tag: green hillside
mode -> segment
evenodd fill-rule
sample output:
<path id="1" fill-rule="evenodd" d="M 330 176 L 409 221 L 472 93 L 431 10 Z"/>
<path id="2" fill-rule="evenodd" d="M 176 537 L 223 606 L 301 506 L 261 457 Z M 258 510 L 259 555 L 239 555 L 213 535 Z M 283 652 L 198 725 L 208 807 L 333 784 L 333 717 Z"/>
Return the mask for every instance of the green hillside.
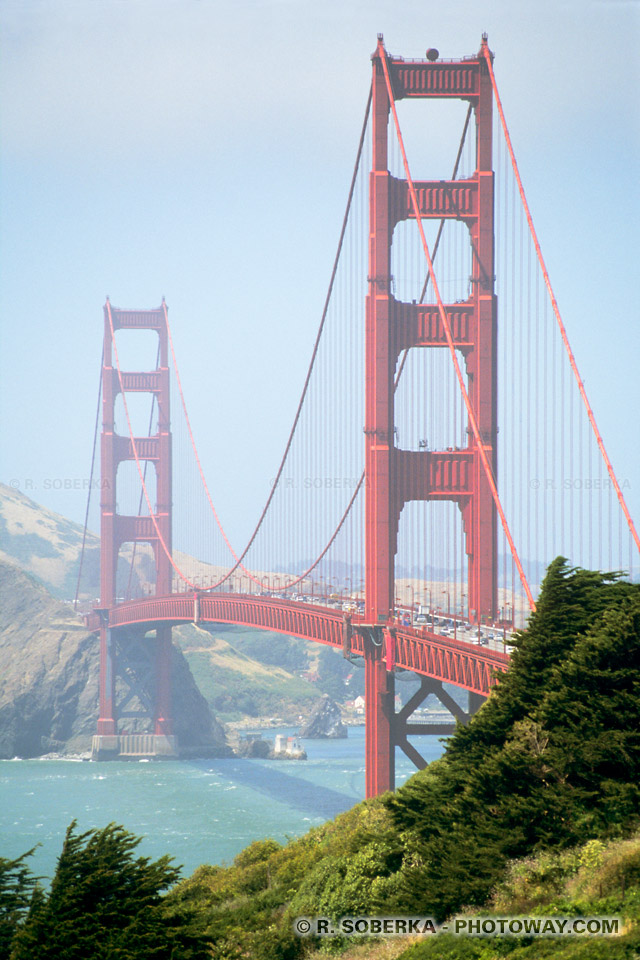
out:
<path id="1" fill-rule="evenodd" d="M 541 938 L 525 937 L 494 938 L 441 935 L 401 952 L 400 960 L 498 960 L 506 956 L 517 960 L 546 960 L 549 956 L 559 960 L 629 960 L 640 956 L 640 832 L 626 839 L 613 841 L 593 840 L 560 853 L 548 852 L 510 863 L 506 876 L 496 887 L 487 910 L 482 911 L 482 917 L 612 917 L 620 919 L 620 935 L 604 937 L 580 937 L 574 936 Z"/>

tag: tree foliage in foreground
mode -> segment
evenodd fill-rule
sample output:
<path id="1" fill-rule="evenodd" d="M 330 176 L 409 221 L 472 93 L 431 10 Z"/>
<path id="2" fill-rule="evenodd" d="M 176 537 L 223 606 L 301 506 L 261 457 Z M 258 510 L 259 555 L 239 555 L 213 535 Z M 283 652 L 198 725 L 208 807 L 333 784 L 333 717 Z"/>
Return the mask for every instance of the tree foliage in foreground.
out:
<path id="1" fill-rule="evenodd" d="M 539 850 L 580 843 L 589 838 L 619 836 L 632 829 L 640 820 L 640 589 L 618 576 L 570 568 L 560 557 L 549 568 L 535 613 L 517 639 L 510 669 L 475 718 L 450 739 L 445 755 L 388 800 L 388 806 L 413 860 L 403 876 L 402 906 L 443 917 L 465 905 L 483 904 L 510 860 Z"/>
<path id="2" fill-rule="evenodd" d="M 17 859 L 0 858 L 0 959 L 9 957 L 12 942 L 18 930 L 25 920 L 34 904 L 34 899 L 39 895 L 37 882 L 26 863 L 27 858 L 34 852 L 35 847 Z"/>
<path id="3" fill-rule="evenodd" d="M 37 887 L 25 916 L 24 903 L 33 881 L 23 872 L 19 877 L 14 870 L 13 894 L 19 914 L 14 925 L 12 950 L 4 954 L 14 960 L 141 960 L 199 960 L 209 956 L 206 939 L 196 930 L 190 911 L 167 910 L 163 893 L 179 879 L 179 869 L 172 866 L 170 857 L 164 856 L 153 862 L 147 857 L 133 857 L 141 840 L 114 823 L 103 829 L 77 834 L 75 820 L 68 829 L 49 893 Z"/>

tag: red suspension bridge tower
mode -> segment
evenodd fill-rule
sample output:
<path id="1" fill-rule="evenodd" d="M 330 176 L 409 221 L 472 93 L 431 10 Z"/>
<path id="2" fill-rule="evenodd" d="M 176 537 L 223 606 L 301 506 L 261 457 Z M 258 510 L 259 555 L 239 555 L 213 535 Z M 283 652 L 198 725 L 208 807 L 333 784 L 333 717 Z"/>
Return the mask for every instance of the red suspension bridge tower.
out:
<path id="1" fill-rule="evenodd" d="M 118 720 L 125 718 L 136 719 L 151 714 L 153 725 L 152 739 L 138 744 L 139 752 L 165 756 L 175 753 L 171 714 L 171 625 L 156 626 L 154 639 L 149 639 L 143 630 L 114 633 L 108 625 L 108 612 L 117 602 L 116 587 L 119 550 L 124 543 L 149 544 L 153 551 L 156 595 L 170 595 L 172 582 L 171 554 L 172 524 L 170 402 L 170 386 L 168 362 L 168 335 L 164 303 L 156 310 L 124 310 L 113 308 L 108 299 L 104 308 L 104 344 L 102 384 L 101 490 L 101 609 L 107 614 L 100 630 L 100 698 L 97 742 L 93 746 L 98 757 L 121 752 L 118 736 Z M 126 461 L 135 461 L 139 472 L 147 462 L 155 469 L 157 505 L 148 504 L 147 514 L 123 515 L 118 512 L 118 467 Z M 159 335 L 157 369 L 146 372 L 125 372 L 112 362 L 117 350 L 115 334 L 119 330 L 151 330 Z M 115 410 L 117 397 L 121 394 L 127 425 L 131 426 L 126 399 L 128 393 L 151 393 L 157 413 L 157 430 L 154 436 L 132 438 L 115 432 Z M 116 678 L 126 687 L 116 708 Z M 126 709 L 135 697 L 144 711 Z M 150 686 L 154 695 L 149 699 Z"/>
<path id="2" fill-rule="evenodd" d="M 469 606 L 472 618 L 494 618 L 497 608 L 497 527 L 495 506 L 470 427 L 467 450 L 438 452 L 401 450 L 394 445 L 394 381 L 399 354 L 410 348 L 447 348 L 447 343 L 437 305 L 398 302 L 391 293 L 391 249 L 394 227 L 402 220 L 414 218 L 407 181 L 392 177 L 388 171 L 387 148 L 390 102 L 381 60 L 387 56 L 381 42 L 373 60 L 373 167 L 371 175 L 370 216 L 369 293 L 367 299 L 366 376 L 366 471 L 367 481 L 366 532 L 366 584 L 367 616 L 374 622 L 386 622 L 394 603 L 394 563 L 400 514 L 405 503 L 412 500 L 449 500 L 457 503 L 463 515 L 468 561 Z M 387 58 L 394 98 L 459 98 L 473 104 L 476 120 L 476 173 L 465 180 L 415 182 L 422 219 L 459 219 L 469 228 L 472 251 L 472 294 L 466 303 L 445 306 L 455 345 L 464 358 L 470 396 L 487 455 L 496 474 L 496 298 L 494 294 L 494 264 L 492 141 L 492 87 L 484 56 L 460 62 L 408 62 Z"/>
<path id="3" fill-rule="evenodd" d="M 457 504 L 462 513 L 468 562 L 468 595 L 471 620 L 493 619 L 497 612 L 497 518 L 490 487 L 470 423 L 466 450 L 406 451 L 395 446 L 394 391 L 398 358 L 407 348 L 447 349 L 448 343 L 439 306 L 399 302 L 391 293 L 391 250 L 395 225 L 406 219 L 458 219 L 468 227 L 472 252 L 471 295 L 466 302 L 445 306 L 452 342 L 465 361 L 469 396 L 486 457 L 495 477 L 497 424 L 496 377 L 496 300 L 494 289 L 494 183 L 492 167 L 492 87 L 484 52 L 460 62 L 408 61 L 387 56 L 381 36 L 373 60 L 372 115 L 373 152 L 370 191 L 369 288 L 366 307 L 366 617 L 371 627 L 365 655 L 367 678 L 367 795 L 372 795 L 394 787 L 394 745 L 407 746 L 405 717 L 393 713 L 392 633 L 383 628 L 392 618 L 395 590 L 395 558 L 400 515 L 405 504 L 413 500 L 449 500 Z M 462 99 L 474 107 L 476 132 L 476 168 L 473 176 L 462 180 L 413 182 L 419 210 L 413 202 L 408 181 L 392 177 L 388 169 L 388 134 L 392 99 Z M 443 695 L 425 683 L 423 694 Z"/>

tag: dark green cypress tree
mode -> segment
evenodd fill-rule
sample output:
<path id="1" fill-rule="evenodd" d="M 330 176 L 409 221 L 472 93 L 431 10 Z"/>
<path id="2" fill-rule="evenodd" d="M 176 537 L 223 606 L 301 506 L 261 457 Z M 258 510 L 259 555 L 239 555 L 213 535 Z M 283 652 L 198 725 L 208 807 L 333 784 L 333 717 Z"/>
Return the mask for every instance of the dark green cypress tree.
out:
<path id="1" fill-rule="evenodd" d="M 454 733 L 443 758 L 415 777 L 387 802 L 396 824 L 407 839 L 407 878 L 398 904 L 443 916 L 465 904 L 483 904 L 509 858 L 522 856 L 540 848 L 579 842 L 604 833 L 630 829 L 640 813 L 639 765 L 640 588 L 621 580 L 619 574 L 604 574 L 570 568 L 560 557 L 549 568 L 535 613 L 519 636 L 510 669 L 472 722 Z"/>
<path id="2" fill-rule="evenodd" d="M 566 782 L 580 799 L 575 827 L 578 841 L 582 832 L 615 835 L 626 829 L 640 811 L 640 592 L 636 589 L 602 613 L 564 661 L 554 668 L 544 700 L 538 711 L 539 720 L 549 730 L 551 746 L 548 759 L 556 776 Z"/>
<path id="3" fill-rule="evenodd" d="M 35 905 L 26 921 L 15 937 L 11 960 L 105 960 L 173 960 L 198 960 L 209 956 L 206 939 L 195 930 L 192 918 L 187 911 L 167 910 L 162 894 L 178 880 L 180 872 L 166 855 L 153 862 L 147 857 L 133 857 L 140 840 L 114 823 L 103 829 L 77 834 L 75 820 L 68 829 L 49 894 Z"/>
<path id="4" fill-rule="evenodd" d="M 38 882 L 25 862 L 27 858 L 33 854 L 35 847 L 17 859 L 0 858 L 0 958 L 5 958 L 9 956 L 11 945 L 18 930 L 39 897 Z"/>

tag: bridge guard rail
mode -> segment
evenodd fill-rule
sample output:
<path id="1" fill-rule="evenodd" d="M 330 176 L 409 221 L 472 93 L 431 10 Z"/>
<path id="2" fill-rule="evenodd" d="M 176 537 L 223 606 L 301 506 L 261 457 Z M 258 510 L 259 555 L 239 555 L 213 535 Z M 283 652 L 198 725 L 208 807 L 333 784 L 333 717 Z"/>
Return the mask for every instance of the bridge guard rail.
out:
<path id="1" fill-rule="evenodd" d="M 186 623 L 228 623 L 277 632 L 325 644 L 345 651 L 345 619 L 342 612 L 312 604 L 269 598 L 246 596 L 231 593 L 211 595 L 189 593 L 129 601 L 105 611 L 95 610 L 85 618 L 88 629 L 98 632 L 106 617 L 111 630 L 139 625 L 152 629 L 161 624 L 175 626 Z M 496 681 L 496 673 L 506 670 L 509 658 L 505 653 L 480 647 L 465 641 L 446 638 L 422 628 L 393 627 L 394 656 L 390 661 L 387 646 L 383 646 L 383 662 L 387 673 L 404 670 L 458 686 L 486 698 Z M 363 632 L 357 628 L 364 626 L 363 619 L 352 614 L 348 642 L 350 656 L 364 657 L 366 643 Z"/>

